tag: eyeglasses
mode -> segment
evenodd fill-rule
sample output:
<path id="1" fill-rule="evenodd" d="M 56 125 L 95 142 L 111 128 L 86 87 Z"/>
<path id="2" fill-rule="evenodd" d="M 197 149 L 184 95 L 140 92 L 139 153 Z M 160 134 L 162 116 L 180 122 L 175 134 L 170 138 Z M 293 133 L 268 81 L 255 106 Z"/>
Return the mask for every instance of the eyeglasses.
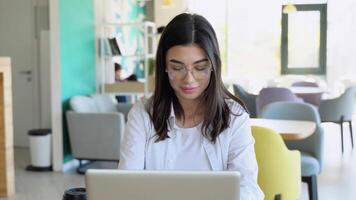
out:
<path id="1" fill-rule="evenodd" d="M 212 67 L 208 65 L 206 66 L 198 66 L 194 67 L 190 70 L 189 70 L 184 66 L 181 66 L 167 67 L 166 71 L 168 74 L 169 78 L 175 80 L 179 80 L 183 79 L 187 76 L 188 72 L 189 71 L 191 72 L 193 76 L 196 80 L 200 80 L 209 78 L 211 71 L 213 71 Z"/>

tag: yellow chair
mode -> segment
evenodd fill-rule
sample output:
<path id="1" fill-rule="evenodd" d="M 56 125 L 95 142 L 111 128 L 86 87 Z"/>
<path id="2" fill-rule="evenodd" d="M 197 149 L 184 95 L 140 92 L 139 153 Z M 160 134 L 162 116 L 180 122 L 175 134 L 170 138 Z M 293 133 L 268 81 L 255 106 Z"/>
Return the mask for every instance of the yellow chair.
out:
<path id="1" fill-rule="evenodd" d="M 255 140 L 255 151 L 259 169 L 258 178 L 258 183 L 265 195 L 265 200 L 279 199 L 288 200 L 294 200 L 299 199 L 301 187 L 301 169 L 300 152 L 296 150 L 289 150 L 285 145 L 283 140 L 279 134 L 270 129 L 262 127 L 252 126 L 252 133 Z"/>

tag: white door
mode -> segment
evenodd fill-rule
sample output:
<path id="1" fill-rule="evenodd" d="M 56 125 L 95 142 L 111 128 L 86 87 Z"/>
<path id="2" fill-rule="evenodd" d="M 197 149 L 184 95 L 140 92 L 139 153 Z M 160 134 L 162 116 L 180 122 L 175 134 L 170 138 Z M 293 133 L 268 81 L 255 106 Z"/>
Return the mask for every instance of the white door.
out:
<path id="1" fill-rule="evenodd" d="M 37 59 L 35 34 L 34 11 L 31 0 L 0 0 L 0 56 L 7 56 L 11 57 L 12 67 L 13 101 L 14 146 L 28 146 L 28 138 L 27 134 L 28 130 L 38 127 L 39 122 L 38 95 L 37 77 Z"/>

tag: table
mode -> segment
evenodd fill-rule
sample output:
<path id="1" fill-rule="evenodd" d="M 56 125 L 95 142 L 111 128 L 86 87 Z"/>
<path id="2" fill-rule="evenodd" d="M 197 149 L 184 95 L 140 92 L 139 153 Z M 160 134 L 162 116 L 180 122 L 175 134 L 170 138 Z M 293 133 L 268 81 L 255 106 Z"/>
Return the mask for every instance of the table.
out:
<path id="1" fill-rule="evenodd" d="M 250 121 L 250 125 L 253 126 L 257 126 L 266 127 L 272 129 L 280 134 L 284 140 L 300 140 L 304 139 L 308 137 L 314 133 L 316 128 L 316 124 L 314 122 L 310 121 L 285 120 L 279 119 L 269 119 L 255 118 L 251 118 Z"/>
<path id="2" fill-rule="evenodd" d="M 320 104 L 322 95 L 324 92 L 321 88 L 315 87 L 290 87 L 289 89 L 295 94 L 306 102 L 314 105 L 318 107 Z"/>

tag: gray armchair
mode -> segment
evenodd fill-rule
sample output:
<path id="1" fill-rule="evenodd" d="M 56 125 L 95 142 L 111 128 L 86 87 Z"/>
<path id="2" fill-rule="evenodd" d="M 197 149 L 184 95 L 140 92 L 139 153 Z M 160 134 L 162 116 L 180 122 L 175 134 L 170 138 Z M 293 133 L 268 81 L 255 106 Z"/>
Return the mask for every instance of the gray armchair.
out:
<path id="1" fill-rule="evenodd" d="M 321 173 L 323 165 L 324 132 L 321 124 L 320 117 L 315 107 L 311 105 L 306 103 L 284 102 L 277 102 L 266 105 L 262 112 L 262 118 L 273 119 L 297 120 L 312 121 L 316 123 L 316 129 L 314 133 L 310 136 L 302 140 L 290 141 L 284 141 L 289 149 L 295 149 L 301 151 L 301 170 L 302 180 L 308 184 L 309 199 L 314 200 L 318 199 L 317 194 L 317 180 L 316 176 Z"/>
<path id="2" fill-rule="evenodd" d="M 254 118 L 257 116 L 256 113 L 256 99 L 257 95 L 254 95 L 249 93 L 245 90 L 241 86 L 237 84 L 233 84 L 234 94 L 241 99 L 247 108 L 250 114 L 251 119 L 252 118 Z"/>
<path id="3" fill-rule="evenodd" d="M 73 157 L 80 161 L 80 168 L 83 160 L 102 160 L 119 161 L 119 156 L 120 142 L 123 135 L 125 122 L 125 117 L 131 107 L 131 104 L 117 104 L 109 95 L 95 95 L 91 96 L 76 96 L 70 99 L 70 104 L 71 110 L 66 113 L 70 141 Z"/>
<path id="4" fill-rule="evenodd" d="M 319 108 L 319 112 L 321 117 L 321 121 L 324 122 L 332 122 L 337 123 L 340 125 L 341 131 L 341 140 L 342 152 L 344 151 L 343 140 L 343 123 L 348 121 L 349 125 L 351 138 L 352 149 L 353 148 L 353 144 L 352 121 L 352 117 L 354 109 L 355 104 L 356 86 L 350 86 L 340 97 L 332 99 L 322 100 Z"/>
<path id="5" fill-rule="evenodd" d="M 302 98 L 297 97 L 291 90 L 287 88 L 273 87 L 268 87 L 262 89 L 256 99 L 256 108 L 257 116 L 260 116 L 262 111 L 265 106 L 271 103 L 276 102 L 304 102 Z"/>

